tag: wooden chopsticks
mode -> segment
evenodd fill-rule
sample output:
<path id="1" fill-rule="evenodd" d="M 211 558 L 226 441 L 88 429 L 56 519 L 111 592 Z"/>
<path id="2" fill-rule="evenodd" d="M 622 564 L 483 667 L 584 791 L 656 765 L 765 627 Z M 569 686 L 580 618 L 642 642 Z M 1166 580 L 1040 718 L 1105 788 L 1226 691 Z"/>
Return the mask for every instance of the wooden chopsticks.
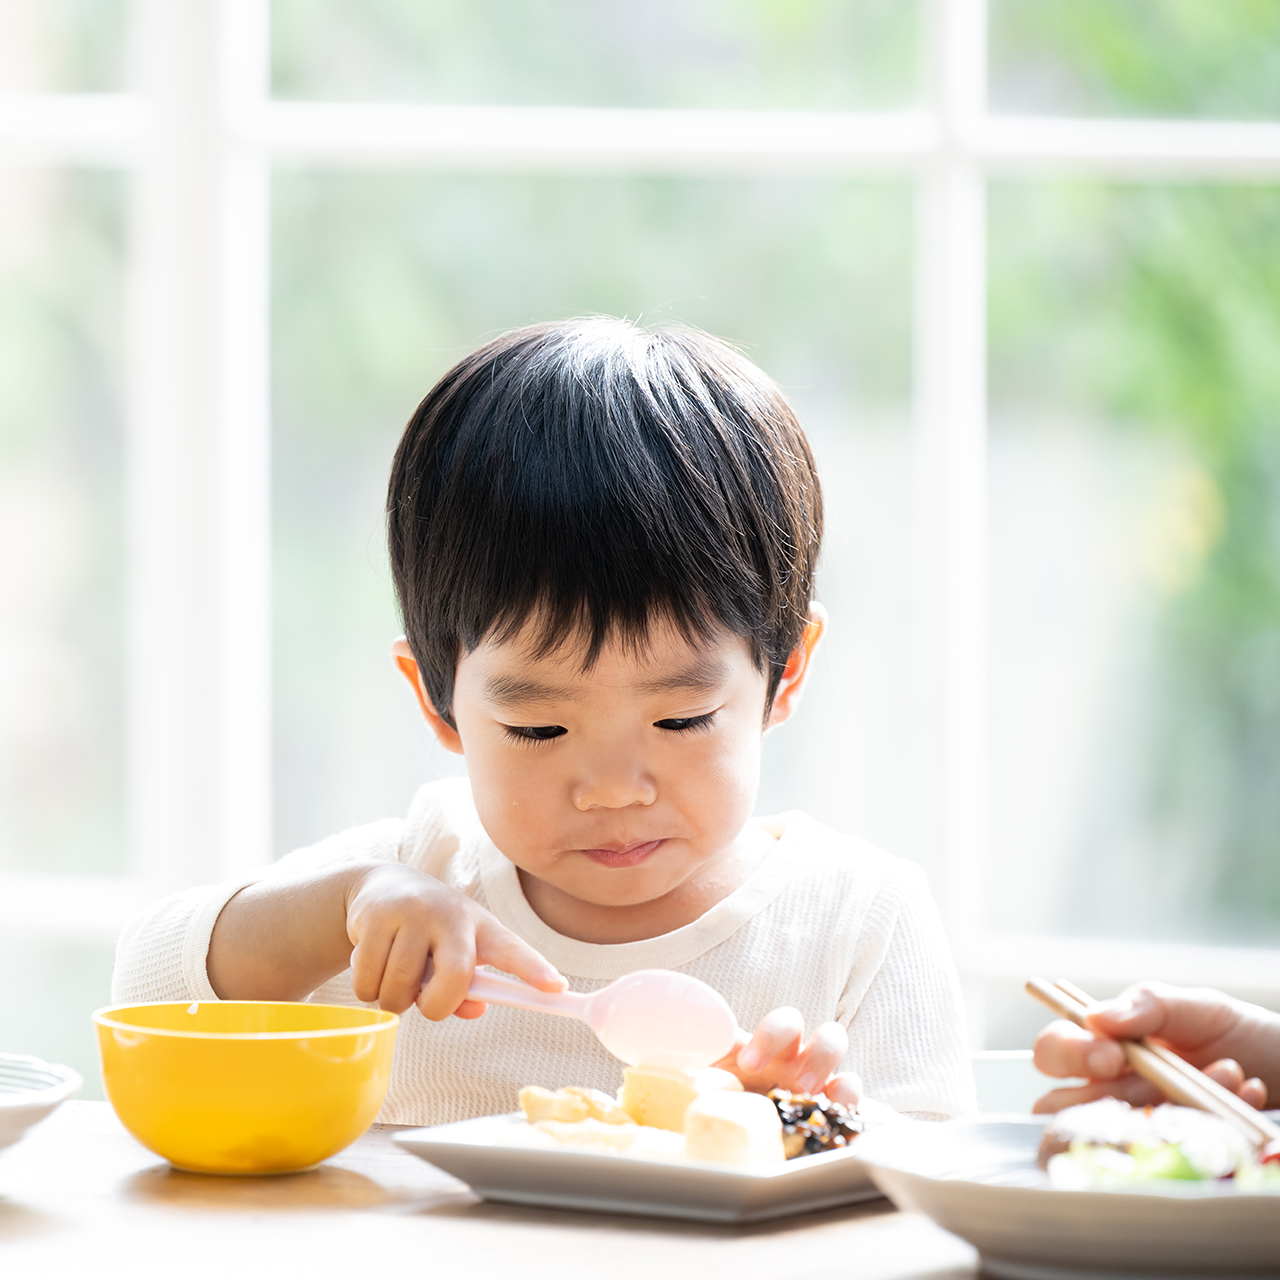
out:
<path id="1" fill-rule="evenodd" d="M 1280 1139 L 1280 1126 L 1164 1046 L 1145 1038 L 1141 1040 L 1118 1040 L 1132 1069 L 1177 1103 L 1212 1113 L 1232 1125 L 1252 1142 L 1262 1147 Z M 1087 1028 L 1085 1017 L 1098 1003 L 1065 979 L 1051 984 L 1041 977 L 1033 977 L 1026 984 L 1026 990 L 1060 1016 Z"/>

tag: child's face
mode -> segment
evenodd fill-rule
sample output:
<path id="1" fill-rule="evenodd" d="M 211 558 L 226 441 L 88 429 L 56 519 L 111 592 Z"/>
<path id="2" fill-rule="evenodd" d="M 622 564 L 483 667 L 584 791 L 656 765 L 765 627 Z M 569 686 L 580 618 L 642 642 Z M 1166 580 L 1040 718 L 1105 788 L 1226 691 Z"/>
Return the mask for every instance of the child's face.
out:
<path id="1" fill-rule="evenodd" d="M 458 662 L 453 707 L 455 732 L 424 702 L 424 710 L 445 747 L 464 752 L 479 817 L 494 844 L 521 870 L 577 901 L 602 907 L 627 907 L 659 900 L 701 873 L 706 876 L 744 830 L 755 800 L 765 719 L 766 675 L 755 666 L 745 640 L 729 634 L 694 645 L 666 622 L 652 626 L 645 647 L 636 650 L 612 639 L 585 672 L 580 647 L 569 644 L 547 656 L 534 656 L 529 629 L 509 642 L 486 641 Z M 769 715 L 770 725 L 786 718 L 795 704 L 822 621 L 818 614 L 788 667 Z M 407 648 L 396 653 L 403 669 Z"/>

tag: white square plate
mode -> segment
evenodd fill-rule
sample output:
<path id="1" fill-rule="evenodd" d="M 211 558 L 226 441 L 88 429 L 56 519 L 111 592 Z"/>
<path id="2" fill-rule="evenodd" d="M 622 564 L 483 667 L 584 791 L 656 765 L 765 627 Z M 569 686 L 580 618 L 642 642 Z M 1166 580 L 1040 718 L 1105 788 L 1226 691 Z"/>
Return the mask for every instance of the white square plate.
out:
<path id="1" fill-rule="evenodd" d="M 398 1133 L 394 1141 L 421 1158 L 468 1184 L 481 1198 L 552 1207 L 731 1223 L 750 1222 L 873 1199 L 881 1196 L 856 1152 L 858 1139 L 852 1148 L 796 1158 L 781 1165 L 758 1169 L 521 1145 L 527 1122 L 519 1112 Z"/>
<path id="2" fill-rule="evenodd" d="M 881 1189 L 901 1208 L 918 1210 L 976 1247 L 982 1256 L 983 1274 L 1015 1280 L 1080 1280 L 1084 1277 L 1180 1278 L 1251 1274 L 1280 1275 L 1280 1193 L 1236 1191 L 1230 1184 L 1172 1181 L 1113 1191 L 1075 1191 L 1054 1188 L 1035 1162 L 1045 1117 L 985 1117 L 912 1128 L 892 1135 L 882 1131 L 866 1135 L 860 1153 Z"/>

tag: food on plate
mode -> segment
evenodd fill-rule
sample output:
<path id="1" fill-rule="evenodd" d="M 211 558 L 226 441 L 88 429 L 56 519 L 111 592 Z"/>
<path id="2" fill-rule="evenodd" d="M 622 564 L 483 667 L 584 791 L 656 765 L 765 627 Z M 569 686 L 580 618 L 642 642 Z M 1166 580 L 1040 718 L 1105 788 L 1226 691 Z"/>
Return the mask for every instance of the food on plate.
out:
<path id="1" fill-rule="evenodd" d="M 737 1165 L 782 1163 L 785 1159 L 782 1136 L 782 1126 L 776 1105 L 762 1094 L 717 1090 L 697 1096 L 688 1104 L 684 1117 L 685 1156 L 689 1159 Z"/>
<path id="2" fill-rule="evenodd" d="M 598 1150 L 616 1154 L 645 1155 L 678 1159 L 684 1152 L 684 1140 L 681 1135 L 631 1122 L 616 1124 L 589 1118 L 572 1122 L 549 1120 L 534 1121 L 534 1130 L 559 1145 Z"/>
<path id="3" fill-rule="evenodd" d="M 598 1090 L 572 1086 L 553 1091 L 537 1086 L 526 1086 L 520 1090 L 519 1101 L 527 1119 L 532 1123 L 543 1121 L 574 1122 L 590 1119 L 610 1125 L 633 1124 L 631 1117 L 608 1095 Z"/>
<path id="4" fill-rule="evenodd" d="M 864 1130 L 863 1121 L 844 1105 L 830 1101 L 824 1094 L 793 1093 L 781 1088 L 770 1091 L 767 1097 L 775 1106 L 781 1122 L 785 1155 L 787 1159 L 844 1147 Z"/>
<path id="5" fill-rule="evenodd" d="M 530 1085 L 519 1091 L 520 1106 L 529 1124 L 528 1140 L 607 1153 L 666 1159 L 686 1159 L 741 1166 L 775 1165 L 797 1156 L 844 1147 L 863 1130 L 863 1121 L 848 1108 L 818 1096 L 775 1089 L 768 1096 L 744 1091 L 736 1075 L 716 1068 L 684 1069 L 638 1066 L 626 1068 L 617 1102 L 601 1091 L 571 1086 L 555 1090 Z"/>
<path id="6" fill-rule="evenodd" d="M 684 1119 L 687 1108 L 695 1099 L 717 1091 L 742 1091 L 742 1083 L 730 1072 L 714 1067 L 690 1069 L 644 1066 L 629 1066 L 624 1068 L 624 1082 L 618 1096 L 618 1104 L 636 1123 L 680 1133 L 684 1133 Z"/>
<path id="7" fill-rule="evenodd" d="M 1280 1164 L 1264 1154 L 1231 1124 L 1206 1112 L 1171 1104 L 1137 1108 L 1115 1098 L 1105 1098 L 1059 1111 L 1046 1125 L 1037 1159 L 1055 1186 L 1065 1189 L 1108 1189 L 1157 1180 L 1201 1181 L 1233 1179 L 1241 1186 L 1280 1185 Z"/>
<path id="8" fill-rule="evenodd" d="M 625 1110 L 620 1106 L 615 1098 L 599 1090 L 567 1085 L 564 1092 L 581 1098 L 588 1109 L 588 1117 L 610 1124 L 625 1124 L 633 1122 Z"/>

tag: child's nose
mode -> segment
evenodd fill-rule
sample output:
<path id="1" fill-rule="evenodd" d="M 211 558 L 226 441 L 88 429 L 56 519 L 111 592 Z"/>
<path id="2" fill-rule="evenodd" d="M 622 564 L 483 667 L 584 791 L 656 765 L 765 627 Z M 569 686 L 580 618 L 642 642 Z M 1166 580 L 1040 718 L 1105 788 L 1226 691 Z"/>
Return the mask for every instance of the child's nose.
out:
<path id="1" fill-rule="evenodd" d="M 572 797 L 575 808 L 583 812 L 597 808 L 623 808 L 635 805 L 650 805 L 657 799 L 657 789 L 654 780 L 642 763 L 633 759 L 617 759 L 612 761 L 597 757 L 579 776 L 573 787 Z"/>

